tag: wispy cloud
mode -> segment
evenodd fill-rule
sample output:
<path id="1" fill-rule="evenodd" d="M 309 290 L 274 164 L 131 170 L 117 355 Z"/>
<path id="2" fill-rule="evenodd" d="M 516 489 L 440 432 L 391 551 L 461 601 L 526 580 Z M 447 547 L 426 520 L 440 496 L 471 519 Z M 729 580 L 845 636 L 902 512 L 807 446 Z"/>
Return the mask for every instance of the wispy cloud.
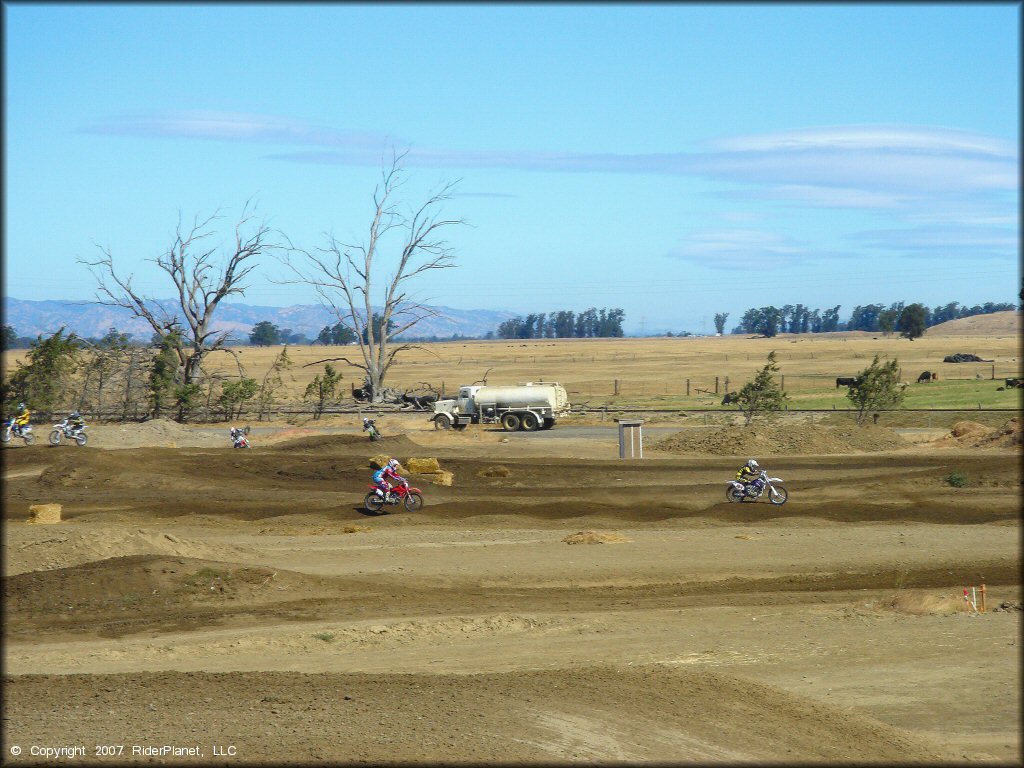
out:
<path id="1" fill-rule="evenodd" d="M 406 158 L 408 164 L 435 167 L 509 169 L 544 172 L 648 174 L 692 176 L 771 187 L 775 195 L 791 195 L 805 203 L 857 207 L 883 206 L 895 196 L 951 190 L 1016 190 L 1019 183 L 1019 155 L 1015 144 L 993 137 L 944 128 L 904 126 L 838 126 L 717 139 L 693 151 L 650 153 L 584 153 L 529 151 L 489 151 L 412 147 Z M 306 149 L 268 154 L 267 158 L 289 162 L 347 165 L 379 164 L 382 150 L 391 145 L 409 146 L 407 141 L 381 133 L 342 130 L 333 126 L 280 117 L 249 114 L 193 111 L 165 113 L 138 113 L 106 119 L 80 129 L 95 134 L 265 143 Z"/>
<path id="2" fill-rule="evenodd" d="M 385 134 L 340 130 L 331 126 L 273 116 L 238 113 L 195 111 L 165 113 L 134 113 L 111 117 L 83 127 L 79 130 L 85 133 L 153 138 L 190 139 L 308 146 L 337 147 L 376 153 L 377 161 L 381 149 L 398 140 Z"/>
<path id="3" fill-rule="evenodd" d="M 734 228 L 691 233 L 665 255 L 670 258 L 691 262 L 715 269 L 750 269 L 758 267 L 776 267 L 807 263 L 811 260 L 854 256 L 850 253 L 824 252 L 806 243 L 789 238 L 776 232 L 745 228 Z"/>
<path id="4" fill-rule="evenodd" d="M 938 225 L 901 229 L 883 229 L 862 231 L 848 235 L 847 239 L 866 247 L 898 253 L 903 256 L 933 257 L 938 258 L 949 256 L 965 259 L 1012 258 L 1019 253 L 1020 241 L 1016 230 L 1005 227 Z"/>

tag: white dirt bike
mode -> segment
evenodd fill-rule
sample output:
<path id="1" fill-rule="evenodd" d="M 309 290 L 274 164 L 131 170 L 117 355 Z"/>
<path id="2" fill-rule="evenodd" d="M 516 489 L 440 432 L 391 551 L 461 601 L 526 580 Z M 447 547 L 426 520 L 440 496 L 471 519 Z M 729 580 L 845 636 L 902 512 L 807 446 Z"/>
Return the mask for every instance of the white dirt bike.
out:
<path id="1" fill-rule="evenodd" d="M 776 477 L 768 477 L 766 470 L 761 471 L 756 481 L 746 485 L 736 480 L 728 481 L 726 491 L 726 496 L 729 502 L 757 501 L 760 497 L 766 493 L 769 502 L 775 505 L 783 505 L 788 498 L 788 492 L 781 484 L 783 479 Z"/>
<path id="2" fill-rule="evenodd" d="M 53 429 L 49 435 L 49 443 L 54 446 L 60 445 L 62 438 L 67 438 L 75 441 L 78 446 L 85 446 L 87 442 L 87 436 L 85 432 L 87 425 L 74 426 L 68 423 L 68 419 L 66 418 L 58 423 L 53 425 Z"/>
<path id="3" fill-rule="evenodd" d="M 16 426 L 13 419 L 8 419 L 3 425 L 0 435 L 0 442 L 7 443 L 14 437 L 19 437 L 23 439 L 26 445 L 31 445 L 34 441 L 31 424 L 27 424 L 23 426 Z"/>

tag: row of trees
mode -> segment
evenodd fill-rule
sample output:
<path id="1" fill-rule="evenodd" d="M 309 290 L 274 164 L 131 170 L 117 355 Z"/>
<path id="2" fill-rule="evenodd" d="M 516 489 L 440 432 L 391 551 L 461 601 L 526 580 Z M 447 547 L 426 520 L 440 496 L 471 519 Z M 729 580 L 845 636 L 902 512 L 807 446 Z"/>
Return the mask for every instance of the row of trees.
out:
<path id="1" fill-rule="evenodd" d="M 895 302 L 889 305 L 873 304 L 855 306 L 848 321 L 840 323 L 839 316 L 840 305 L 823 310 L 810 308 L 800 304 L 777 307 L 771 306 L 747 309 L 732 334 L 756 334 L 771 337 L 781 333 L 814 333 L 853 330 L 890 334 L 895 330 L 910 338 L 922 335 L 926 328 L 954 319 L 1017 309 L 1013 302 L 988 302 L 969 307 L 953 302 L 930 309 L 919 303 L 907 305 L 903 302 Z M 723 333 L 727 314 L 715 314 L 715 325 L 718 333 Z"/>
<path id="2" fill-rule="evenodd" d="M 626 315 L 621 308 L 605 309 L 590 308 L 577 314 L 572 311 L 559 311 L 549 313 L 529 314 L 524 317 L 518 316 L 505 321 L 499 325 L 495 334 L 498 338 L 507 339 L 575 338 L 603 338 L 622 337 L 624 334 L 622 325 Z"/>
<path id="3" fill-rule="evenodd" d="M 62 328 L 49 337 L 38 336 L 0 388 L 4 411 L 10 414 L 17 402 L 25 402 L 36 414 L 51 415 L 76 410 L 122 420 L 170 416 L 182 421 L 198 410 L 207 416 L 218 415 L 226 420 L 238 417 L 246 407 L 259 419 L 269 416 L 273 408 L 284 404 L 285 379 L 293 365 L 284 347 L 261 380 L 249 377 L 239 362 L 237 375 L 214 374 L 200 367 L 200 376 L 189 383 L 181 379 L 178 352 L 183 342 L 172 332 L 154 346 L 145 347 L 129 343 L 129 337 L 113 328 L 97 341 L 82 339 Z"/>

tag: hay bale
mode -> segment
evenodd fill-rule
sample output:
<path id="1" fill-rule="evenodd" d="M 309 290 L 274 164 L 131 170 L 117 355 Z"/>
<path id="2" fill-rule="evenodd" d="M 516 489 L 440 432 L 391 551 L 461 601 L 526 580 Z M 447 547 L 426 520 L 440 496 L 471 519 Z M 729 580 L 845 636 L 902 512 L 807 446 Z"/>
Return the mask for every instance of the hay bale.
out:
<path id="1" fill-rule="evenodd" d="M 477 476 L 482 477 L 490 477 L 505 478 L 510 476 L 511 472 L 507 467 L 500 465 L 496 465 L 483 468 L 477 472 Z"/>
<path id="2" fill-rule="evenodd" d="M 369 465 L 374 469 L 379 469 L 385 466 L 390 457 L 384 454 L 379 454 L 369 458 Z"/>
<path id="3" fill-rule="evenodd" d="M 437 458 L 432 457 L 427 458 L 409 458 L 405 466 L 411 474 L 431 474 L 441 471 Z"/>
<path id="4" fill-rule="evenodd" d="M 30 506 L 29 510 L 30 516 L 27 522 L 35 524 L 44 524 L 61 523 L 62 504 L 39 504 Z"/>
<path id="5" fill-rule="evenodd" d="M 430 481 L 433 485 L 451 486 L 453 482 L 453 473 L 445 470 L 440 470 L 437 472 L 432 474 Z"/>
<path id="6" fill-rule="evenodd" d="M 630 539 L 620 534 L 614 533 L 600 533 L 588 530 L 578 532 L 565 537 L 561 541 L 570 545 L 579 544 L 589 544 L 618 543 L 631 541 Z"/>

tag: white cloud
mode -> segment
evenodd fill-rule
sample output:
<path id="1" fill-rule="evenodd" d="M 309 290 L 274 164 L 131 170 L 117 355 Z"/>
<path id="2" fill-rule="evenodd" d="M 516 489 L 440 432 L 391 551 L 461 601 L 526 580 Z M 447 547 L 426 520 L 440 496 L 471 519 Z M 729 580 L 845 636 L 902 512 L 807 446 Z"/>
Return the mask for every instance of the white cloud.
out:
<path id="1" fill-rule="evenodd" d="M 760 267 L 775 268 L 823 258 L 849 257 L 854 254 L 825 252 L 774 232 L 752 229 L 720 229 L 691 233 L 667 253 L 666 257 L 692 262 L 714 269 L 747 270 Z"/>

